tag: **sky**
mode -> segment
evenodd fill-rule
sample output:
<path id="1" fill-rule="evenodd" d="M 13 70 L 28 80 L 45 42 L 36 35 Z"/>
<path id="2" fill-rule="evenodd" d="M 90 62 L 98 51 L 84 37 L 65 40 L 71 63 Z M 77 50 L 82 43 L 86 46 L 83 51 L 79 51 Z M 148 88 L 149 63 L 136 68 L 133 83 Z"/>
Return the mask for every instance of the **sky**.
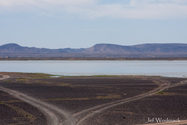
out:
<path id="1" fill-rule="evenodd" d="M 132 45 L 148 43 L 187 43 L 187 0 L 0 0 L 0 45 L 11 43 L 16 43 L 22 46 L 45 48 L 87 48 L 99 43 L 104 43 L 124 45 Z"/>

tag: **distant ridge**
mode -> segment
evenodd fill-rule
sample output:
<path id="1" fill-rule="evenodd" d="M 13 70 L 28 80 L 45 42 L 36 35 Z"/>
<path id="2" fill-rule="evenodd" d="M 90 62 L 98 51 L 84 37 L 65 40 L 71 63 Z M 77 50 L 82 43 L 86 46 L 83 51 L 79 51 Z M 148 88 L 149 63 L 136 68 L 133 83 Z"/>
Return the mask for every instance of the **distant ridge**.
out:
<path id="1" fill-rule="evenodd" d="M 8 57 L 133 57 L 131 58 L 136 57 L 134 58 L 141 57 L 187 57 L 187 44 L 177 43 L 157 44 L 144 44 L 129 46 L 125 46 L 113 44 L 97 44 L 89 48 L 85 48 L 75 49 L 70 48 L 52 49 L 44 48 L 28 47 L 24 47 L 14 43 L 11 43 L 0 46 L 0 56 L 1 58 Z"/>

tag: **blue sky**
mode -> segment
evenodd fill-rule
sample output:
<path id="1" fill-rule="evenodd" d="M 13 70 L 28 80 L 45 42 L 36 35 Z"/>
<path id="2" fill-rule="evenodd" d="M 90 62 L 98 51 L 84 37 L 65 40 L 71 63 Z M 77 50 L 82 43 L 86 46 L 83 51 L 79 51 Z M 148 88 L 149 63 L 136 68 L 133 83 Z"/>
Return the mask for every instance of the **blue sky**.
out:
<path id="1" fill-rule="evenodd" d="M 63 48 L 72 47 L 70 48 L 90 47 L 98 43 L 108 43 L 124 45 L 131 45 L 147 43 L 187 43 L 187 0 L 0 0 L 0 45 L 8 43 L 17 43 L 23 46 L 51 48 Z"/>

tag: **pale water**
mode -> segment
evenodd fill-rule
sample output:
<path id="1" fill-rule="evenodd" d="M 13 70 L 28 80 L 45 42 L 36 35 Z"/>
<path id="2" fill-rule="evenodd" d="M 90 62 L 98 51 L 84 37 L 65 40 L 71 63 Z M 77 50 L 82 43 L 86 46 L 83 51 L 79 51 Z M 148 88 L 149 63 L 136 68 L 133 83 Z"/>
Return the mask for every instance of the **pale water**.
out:
<path id="1" fill-rule="evenodd" d="M 82 61 L 0 61 L 0 72 L 17 72 L 38 73 L 46 73 L 58 75 L 72 75 L 76 76 L 85 75 L 147 75 L 160 76 L 181 77 L 187 77 L 187 61 L 84 61 L 80 60 Z"/>

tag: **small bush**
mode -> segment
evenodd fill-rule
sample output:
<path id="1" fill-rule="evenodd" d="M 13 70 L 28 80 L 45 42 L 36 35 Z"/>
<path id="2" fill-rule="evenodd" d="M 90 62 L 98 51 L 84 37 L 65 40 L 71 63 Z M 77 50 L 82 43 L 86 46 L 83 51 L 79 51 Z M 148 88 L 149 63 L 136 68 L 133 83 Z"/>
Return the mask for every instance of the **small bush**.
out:
<path id="1" fill-rule="evenodd" d="M 163 91 L 160 91 L 156 94 L 163 94 Z"/>

